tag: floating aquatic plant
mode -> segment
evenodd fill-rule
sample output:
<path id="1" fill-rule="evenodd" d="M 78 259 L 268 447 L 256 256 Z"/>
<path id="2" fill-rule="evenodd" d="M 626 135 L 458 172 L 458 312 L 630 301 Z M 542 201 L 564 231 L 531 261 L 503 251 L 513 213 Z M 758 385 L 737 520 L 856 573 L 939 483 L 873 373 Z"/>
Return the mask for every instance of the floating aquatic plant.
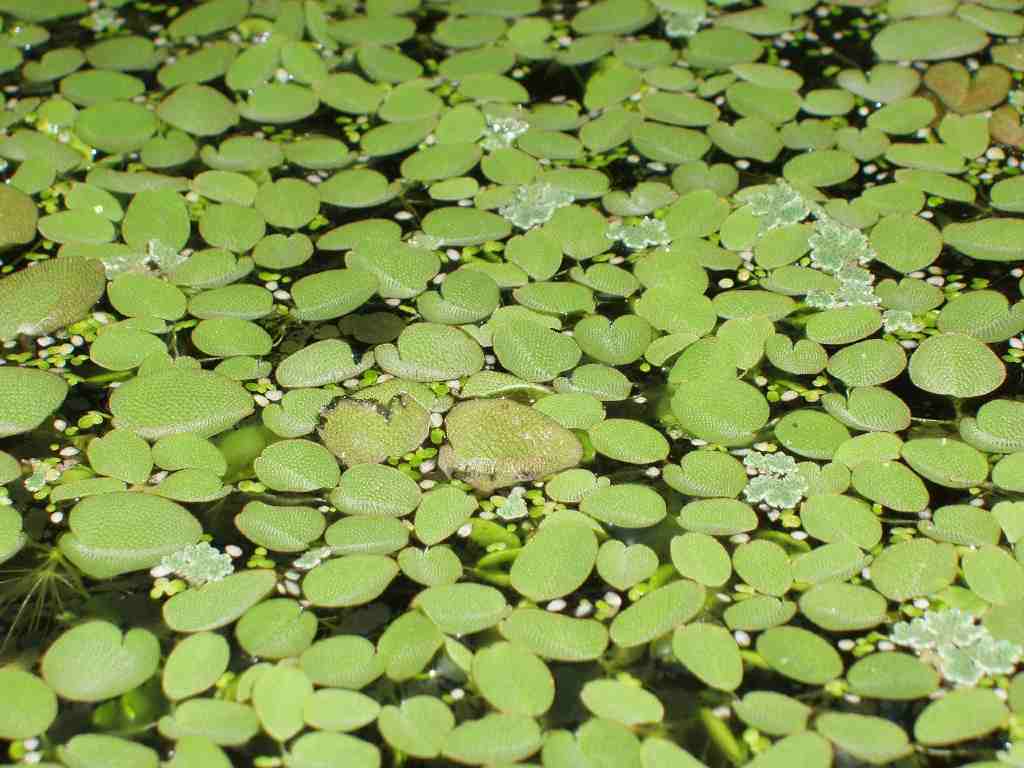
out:
<path id="1" fill-rule="evenodd" d="M 414 0 L 150 3 L 0 0 L 0 506 L 1 747 L 11 764 L 139 767 L 470 765 L 747 766 L 1020 761 L 1024 416 L 1018 368 L 1024 361 L 1021 91 L 1024 21 L 1015 1 L 817 4 L 800 1 L 601 0 L 562 7 L 527 0 L 422 4 Z"/>
<path id="2" fill-rule="evenodd" d="M 743 491 L 745 498 L 751 502 L 760 502 L 777 509 L 786 509 L 795 507 L 808 489 L 807 481 L 800 473 L 796 462 L 793 457 L 782 452 L 766 453 L 751 451 L 744 456 L 743 463 L 753 474 Z"/>
<path id="3" fill-rule="evenodd" d="M 698 32 L 706 18 L 704 12 L 671 11 L 662 13 L 665 27 L 665 35 L 671 38 L 691 37 Z"/>
<path id="4" fill-rule="evenodd" d="M 863 233 L 856 229 L 844 225 L 826 216 L 816 218 L 813 231 L 808 240 L 811 250 L 811 261 L 815 267 L 829 273 L 838 274 L 848 265 L 863 265 L 875 256 L 868 240 Z"/>
<path id="5" fill-rule="evenodd" d="M 1012 674 L 1024 651 L 1022 646 L 1004 639 L 998 640 L 971 614 L 956 608 L 937 611 L 926 611 L 924 615 L 909 622 L 899 622 L 893 626 L 892 641 L 898 645 L 908 647 L 935 663 L 945 678 L 956 685 L 973 686 L 986 676 Z"/>
<path id="6" fill-rule="evenodd" d="M 524 496 L 525 489 L 518 486 L 511 489 L 507 496 L 503 497 L 500 503 L 495 505 L 495 513 L 503 520 L 510 521 L 519 519 L 528 516 L 529 510 Z"/>
<path id="7" fill-rule="evenodd" d="M 487 114 L 486 119 L 486 132 L 481 142 L 483 148 L 491 151 L 510 147 L 514 145 L 515 141 L 529 129 L 529 122 L 514 116 L 506 116 Z"/>
<path id="8" fill-rule="evenodd" d="M 749 195 L 746 201 L 752 213 L 759 218 L 761 232 L 767 232 L 777 228 L 799 223 L 812 213 L 812 209 L 800 192 L 780 178 L 776 183 Z"/>
<path id="9" fill-rule="evenodd" d="M 230 555 L 221 552 L 206 541 L 188 545 L 173 554 L 164 556 L 155 570 L 155 576 L 165 576 L 171 574 L 183 579 L 193 586 L 200 586 L 207 583 L 220 581 L 232 573 L 234 569 Z"/>
<path id="10" fill-rule="evenodd" d="M 666 224 L 658 219 L 645 216 L 635 223 L 616 222 L 609 227 L 606 236 L 612 240 L 619 240 L 628 248 L 632 250 L 638 250 L 652 246 L 668 245 L 671 241 Z"/>
<path id="11" fill-rule="evenodd" d="M 913 333 L 920 331 L 923 327 L 914 320 L 913 314 L 906 310 L 902 310 L 888 309 L 883 314 L 883 326 L 887 333 L 896 333 L 900 332 Z"/>
<path id="12" fill-rule="evenodd" d="M 90 16 L 82 20 L 81 25 L 100 33 L 119 30 L 123 25 L 126 20 L 117 14 L 115 10 L 111 8 L 103 8 L 93 12 Z"/>
<path id="13" fill-rule="evenodd" d="M 874 292 L 873 283 L 874 277 L 872 273 L 867 270 L 853 264 L 848 263 L 837 271 L 835 276 L 839 283 L 838 288 L 831 291 L 816 289 L 809 291 L 807 297 L 808 305 L 818 309 L 830 309 L 854 306 L 876 306 L 881 303 L 881 299 Z"/>
<path id="14" fill-rule="evenodd" d="M 569 192 L 545 182 L 535 182 L 517 188 L 514 199 L 499 209 L 499 213 L 512 224 L 522 229 L 527 229 L 548 222 L 557 209 L 573 202 L 574 196 Z"/>
<path id="15" fill-rule="evenodd" d="M 292 565 L 301 570 L 309 570 L 315 567 L 331 555 L 333 551 L 331 547 L 316 547 L 308 550 L 293 561 Z"/>

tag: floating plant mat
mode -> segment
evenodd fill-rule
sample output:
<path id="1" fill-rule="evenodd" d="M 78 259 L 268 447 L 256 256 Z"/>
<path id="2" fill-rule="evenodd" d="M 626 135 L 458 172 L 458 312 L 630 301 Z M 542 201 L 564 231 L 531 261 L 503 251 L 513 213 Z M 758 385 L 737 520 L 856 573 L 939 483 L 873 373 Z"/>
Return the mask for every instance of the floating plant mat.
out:
<path id="1" fill-rule="evenodd" d="M 638 768 L 1024 765 L 1024 301 L 1024 180 L 1020 175 L 1024 104 L 1024 1 L 604 0 L 576 5 L 529 0 L 213 0 L 175 5 L 114 0 L 0 0 L 0 662 L 0 738 L 8 764 L 101 768 L 311 768 L 450 765 Z"/>

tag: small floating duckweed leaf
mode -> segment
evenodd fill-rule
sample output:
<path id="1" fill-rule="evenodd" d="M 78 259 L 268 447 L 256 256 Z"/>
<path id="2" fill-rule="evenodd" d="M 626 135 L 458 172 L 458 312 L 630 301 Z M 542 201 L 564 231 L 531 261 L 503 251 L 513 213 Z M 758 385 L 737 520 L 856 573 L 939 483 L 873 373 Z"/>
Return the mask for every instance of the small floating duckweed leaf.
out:
<path id="1" fill-rule="evenodd" d="M 238 746 L 253 738 L 260 731 L 260 724 L 257 716 L 250 705 L 236 702 L 202 697 L 182 702 L 175 710 L 173 716 L 165 716 L 158 721 L 158 727 L 162 735 L 168 738 L 179 738 L 198 737 L 220 746 Z M 250 675 L 250 687 L 252 676 L 263 672 L 267 667 L 257 667 L 256 672 Z"/>
<path id="2" fill-rule="evenodd" d="M 332 319 L 348 314 L 366 302 L 378 290 L 378 282 L 374 275 L 363 270 L 325 270 L 297 280 L 291 291 L 295 306 L 294 312 L 297 319 L 304 321 L 318 321 Z"/>
<path id="3" fill-rule="evenodd" d="M 402 573 L 414 581 L 424 586 L 431 586 L 454 583 L 460 579 L 463 573 L 462 563 L 452 549 L 445 545 L 440 545 L 421 550 L 410 546 L 398 553 L 397 560 Z"/>
<path id="4" fill-rule="evenodd" d="M 130 430 L 147 439 L 156 439 L 170 435 L 193 432 L 201 436 L 211 436 L 231 427 L 254 410 L 252 398 L 240 385 L 214 373 L 193 369 L 172 367 L 134 378 L 116 390 L 111 399 L 110 407 L 117 425 Z"/>
<path id="5" fill-rule="evenodd" d="M 505 368 L 527 381 L 536 382 L 550 381 L 563 372 L 574 368 L 580 360 L 582 352 L 576 342 L 570 337 L 560 334 L 526 318 L 510 318 L 501 322 L 494 334 L 493 341 L 495 354 Z"/>
<path id="6" fill-rule="evenodd" d="M 96 578 L 105 578 L 157 566 L 166 558 L 180 552 L 188 552 L 194 547 L 202 551 L 210 545 L 196 543 L 202 533 L 199 521 L 181 505 L 158 496 L 129 491 L 87 496 L 72 508 L 68 522 L 69 532 L 62 535 L 58 543 L 61 552 L 86 573 Z"/>
<path id="7" fill-rule="evenodd" d="M 366 604 L 377 598 L 397 575 L 399 569 L 394 560 L 382 555 L 354 554 L 325 561 L 311 570 L 303 580 L 303 592 L 313 605 L 332 607 L 350 607 Z"/>
<path id="8" fill-rule="evenodd" d="M 216 633 L 204 632 L 188 636 L 179 642 L 169 654 L 162 673 L 162 687 L 165 694 L 172 700 L 182 700 L 203 692 L 213 686 L 227 668 L 230 655 L 230 647 L 224 637 Z"/>
<path id="9" fill-rule="evenodd" d="M 597 538 L 588 526 L 574 522 L 558 523 L 552 522 L 540 529 L 517 556 L 510 573 L 512 586 L 521 594 L 537 602 L 565 596 L 575 591 L 587 580 L 598 557 Z"/>
<path id="10" fill-rule="evenodd" d="M 335 732 L 354 731 L 375 721 L 381 708 L 374 699 L 359 692 L 333 689 L 328 689 L 315 692 L 303 702 L 303 717 L 307 724 L 322 731 Z"/>
<path id="11" fill-rule="evenodd" d="M 998 388 L 1006 378 L 1006 370 L 1001 360 L 981 341 L 961 333 L 941 333 L 926 339 L 911 355 L 909 366 L 910 377 L 914 385 L 927 392 L 963 398 L 987 394 Z"/>
<path id="12" fill-rule="evenodd" d="M 626 528 L 647 528 L 658 524 L 666 516 L 667 508 L 664 499 L 654 490 L 649 487 L 637 484 L 620 484 L 606 486 L 595 490 L 587 495 L 580 504 L 580 511 L 602 522 Z"/>
<path id="13" fill-rule="evenodd" d="M 157 768 L 159 761 L 158 753 L 149 747 L 118 737 L 102 734 L 91 734 L 87 733 L 75 736 L 56 750 L 63 764 L 74 763 L 82 765 L 97 764 L 102 762 L 114 765 L 134 765 L 143 768 Z"/>
<path id="14" fill-rule="evenodd" d="M 655 429 L 638 421 L 630 419 L 606 419 L 588 431 L 591 442 L 597 452 L 616 460 L 632 464 L 645 464 L 663 460 L 669 455 L 669 442 Z"/>
<path id="15" fill-rule="evenodd" d="M 499 625 L 499 630 L 506 639 L 521 644 L 543 658 L 567 662 L 581 662 L 595 659 L 601 656 L 608 644 L 608 632 L 603 624 L 592 619 L 574 618 L 534 608 L 522 607 L 513 610 Z"/>
<path id="16" fill-rule="evenodd" d="M 419 593 L 413 602 L 441 631 L 458 635 L 477 633 L 496 625 L 507 615 L 509 608 L 504 596 L 495 588 L 481 584 L 459 583 L 430 587 Z"/>
<path id="17" fill-rule="evenodd" d="M 0 720 L 0 736 L 11 741 L 32 738 L 44 733 L 56 718 L 58 709 L 57 696 L 51 688 L 36 676 L 16 667 L 6 667 L 0 670 L 0 678 L 6 691 L 18 701 L 18 708 L 6 710 Z"/>
<path id="18" fill-rule="evenodd" d="M 936 593 L 952 583 L 956 573 L 957 561 L 956 550 L 949 544 L 917 539 L 890 546 L 871 565 L 871 579 L 876 589 L 889 599 L 900 600 Z"/>
<path id="19" fill-rule="evenodd" d="M 401 517 L 413 511 L 419 503 L 421 496 L 419 488 L 408 476 L 391 467 L 371 464 L 356 464 L 343 473 L 337 486 L 330 494 L 330 501 L 342 512 L 349 515 L 359 515 Z"/>
<path id="20" fill-rule="evenodd" d="M 424 695 L 405 698 L 399 706 L 389 705 L 382 708 L 379 717 L 379 727 L 386 742 L 394 748 L 421 759 L 430 759 L 439 755 L 446 736 L 455 726 L 455 718 L 450 709 L 439 699 Z"/>
<path id="21" fill-rule="evenodd" d="M 1008 711 L 1003 703 L 991 690 L 966 688 L 954 692 L 928 705 L 915 722 L 914 735 L 918 742 L 930 746 L 943 746 L 982 737 L 1002 726 L 1008 716 Z"/>
<path id="22" fill-rule="evenodd" d="M 179 632 L 194 632 L 217 629 L 233 622 L 273 590 L 276 580 L 275 573 L 265 570 L 252 569 L 238 571 L 219 580 L 197 588 L 193 587 L 175 595 L 163 605 L 163 617 L 165 622 Z"/>
<path id="23" fill-rule="evenodd" d="M 658 559 L 656 553 L 647 545 L 637 544 L 627 546 L 620 541 L 612 539 L 603 543 L 598 552 L 596 563 L 597 572 L 604 581 L 616 589 L 625 591 L 649 577 L 658 569 Z"/>
<path id="24" fill-rule="evenodd" d="M 93 259 L 58 258 L 48 260 L 0 279 L 0 340 L 13 339 L 20 335 L 41 336 L 83 319 L 105 292 L 104 270 L 101 263 Z"/>
<path id="25" fill-rule="evenodd" d="M 815 729 L 838 747 L 860 759 L 876 765 L 884 764 L 905 756 L 911 752 L 912 748 L 907 735 L 901 727 L 883 718 L 850 713 L 833 713 L 824 713 L 815 722 Z"/>
<path id="26" fill-rule="evenodd" d="M 584 685 L 580 693 L 580 697 L 585 706 L 596 716 L 616 721 L 628 726 L 660 722 L 664 715 L 664 707 L 657 697 L 637 685 L 611 680 L 593 680 Z"/>
<path id="27" fill-rule="evenodd" d="M 684 624 L 698 613 L 705 597 L 704 587 L 687 579 L 682 579 L 647 593 L 638 601 L 616 616 L 610 628 L 611 641 L 624 648 L 637 646 L 659 637 Z"/>
<path id="28" fill-rule="evenodd" d="M 756 432 L 767 423 L 770 411 L 767 401 L 754 387 L 741 381 L 718 382 L 705 380 L 694 380 L 681 385 L 672 399 L 672 410 L 682 427 L 695 436 L 706 441 L 727 444 L 740 444 L 752 442 Z"/>
<path id="29" fill-rule="evenodd" d="M 475 720 L 465 720 L 447 734 L 442 749 L 444 756 L 461 763 L 482 764 L 506 761 L 516 762 L 531 755 L 541 748 L 541 731 L 535 720 L 527 716 L 510 714 L 490 714 Z"/>
<path id="30" fill-rule="evenodd" d="M 732 691 L 739 687 L 743 677 L 743 664 L 739 649 L 731 634 L 722 626 L 701 622 L 681 627 L 674 632 L 672 642 L 673 654 L 689 671 L 710 687 L 720 690 Z"/>
<path id="31" fill-rule="evenodd" d="M 62 404 L 68 392 L 68 386 L 64 380 L 52 373 L 36 370 L 11 366 L 0 368 L 0 389 L 3 393 L 0 403 L 0 437 L 8 437 L 28 432 L 36 428 Z"/>
<path id="32" fill-rule="evenodd" d="M 761 731 L 773 735 L 788 735 L 805 730 L 812 710 L 805 704 L 784 694 L 768 691 L 752 691 L 733 703 L 733 709 L 744 722 Z"/>
<path id="33" fill-rule="evenodd" d="M 316 633 L 317 622 L 315 616 L 292 600 L 280 598 L 264 601 L 249 609 L 240 619 L 235 629 L 235 636 L 243 650 L 255 657 L 271 659 L 278 659 L 296 657 L 310 646 Z"/>
<path id="34" fill-rule="evenodd" d="M 104 621 L 94 620 L 76 626 L 63 632 L 50 647 L 40 663 L 43 680 L 61 697 L 69 701 L 90 702 L 100 701 L 118 696 L 145 682 L 156 672 L 160 658 L 159 644 L 155 636 L 146 630 L 136 628 L 123 633 L 117 626 Z"/>
<path id="35" fill-rule="evenodd" d="M 476 653 L 473 659 L 472 676 L 484 696 L 497 710 L 511 714 L 538 717 L 549 709 L 554 700 L 555 688 L 554 680 L 545 663 L 529 651 L 514 643 L 497 642 Z"/>
<path id="36" fill-rule="evenodd" d="M 340 479 L 340 470 L 334 458 L 322 445 L 303 439 L 279 441 L 266 447 L 253 464 L 254 471 L 261 482 L 273 490 L 282 491 L 302 492 L 335 487 Z"/>

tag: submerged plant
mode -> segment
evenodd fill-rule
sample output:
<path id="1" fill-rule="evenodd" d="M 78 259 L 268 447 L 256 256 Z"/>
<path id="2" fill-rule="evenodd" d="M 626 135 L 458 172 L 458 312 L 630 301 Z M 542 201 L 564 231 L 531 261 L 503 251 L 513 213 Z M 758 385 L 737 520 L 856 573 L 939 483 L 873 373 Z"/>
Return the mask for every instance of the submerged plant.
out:
<path id="1" fill-rule="evenodd" d="M 66 612 L 89 596 L 80 574 L 58 549 L 32 543 L 17 561 L 13 561 L 0 568 L 0 626 L 3 630 L 3 641 L 0 645 L 0 651 L 10 643 L 51 632 L 56 623 L 66 618 Z"/>

